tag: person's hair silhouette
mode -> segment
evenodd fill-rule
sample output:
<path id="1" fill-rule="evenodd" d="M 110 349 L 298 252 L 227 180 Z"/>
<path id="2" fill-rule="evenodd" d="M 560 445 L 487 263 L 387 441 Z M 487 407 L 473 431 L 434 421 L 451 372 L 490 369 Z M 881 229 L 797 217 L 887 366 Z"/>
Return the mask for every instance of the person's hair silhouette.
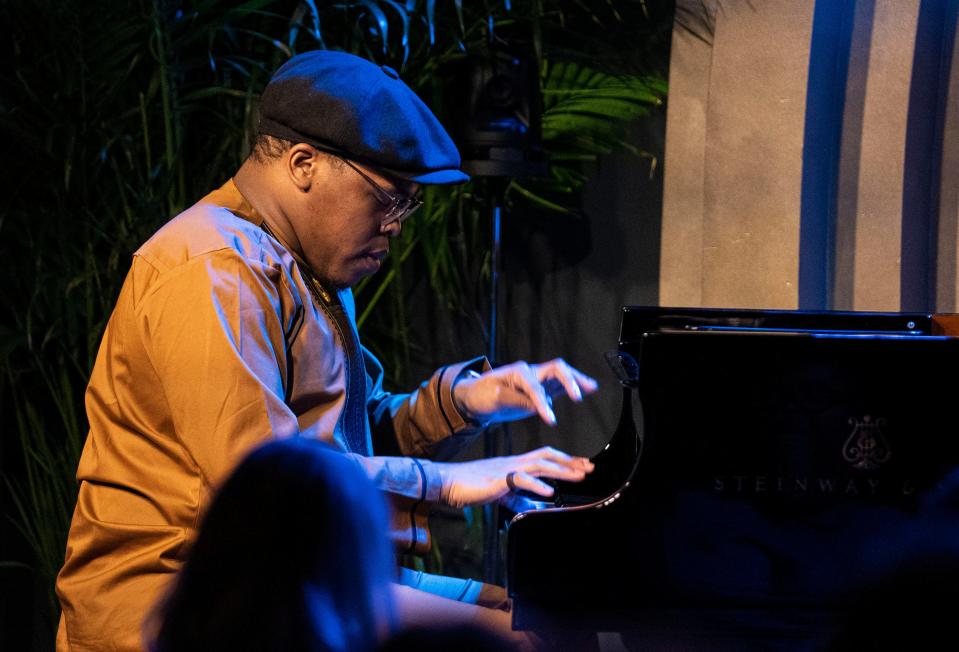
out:
<path id="1" fill-rule="evenodd" d="M 202 524 L 195 543 L 169 594 L 160 604 L 153 623 L 155 652 L 175 652 L 231 650 L 353 652 L 373 649 L 393 626 L 389 583 L 396 572 L 387 533 L 387 509 L 383 498 L 351 458 L 318 441 L 298 438 L 269 442 L 244 459 L 216 494 Z"/>

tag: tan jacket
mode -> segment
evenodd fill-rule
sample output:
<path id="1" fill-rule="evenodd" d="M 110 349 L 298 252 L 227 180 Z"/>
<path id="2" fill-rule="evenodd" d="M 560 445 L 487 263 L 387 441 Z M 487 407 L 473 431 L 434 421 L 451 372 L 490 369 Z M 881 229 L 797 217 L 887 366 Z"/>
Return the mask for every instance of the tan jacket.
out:
<path id="1" fill-rule="evenodd" d="M 142 621 L 182 562 L 213 491 L 248 450 L 271 437 L 307 436 L 327 440 L 353 456 L 382 490 L 414 499 L 437 500 L 440 488 L 436 466 L 404 456 L 435 456 L 450 452 L 472 431 L 452 404 L 452 382 L 466 366 L 483 370 L 483 358 L 439 370 L 410 395 L 390 395 L 382 390 L 382 367 L 358 344 L 350 290 L 326 294 L 279 241 L 260 228 L 261 221 L 231 181 L 165 225 L 137 251 L 102 340 L 85 398 L 90 430 L 78 467 L 79 494 L 57 587 L 63 610 L 58 637 L 58 650 L 140 650 Z M 416 538 L 407 515 L 398 514 L 394 538 Z M 374 450 L 395 456 L 375 458 Z"/>

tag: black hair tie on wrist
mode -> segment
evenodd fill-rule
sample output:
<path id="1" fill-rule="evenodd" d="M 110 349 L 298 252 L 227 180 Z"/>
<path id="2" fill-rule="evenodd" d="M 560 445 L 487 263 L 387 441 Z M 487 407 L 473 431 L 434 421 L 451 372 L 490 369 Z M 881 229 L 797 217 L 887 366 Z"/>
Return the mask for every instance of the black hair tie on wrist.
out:
<path id="1" fill-rule="evenodd" d="M 508 487 L 511 492 L 515 492 L 517 489 L 515 482 L 515 478 L 516 472 L 511 472 L 506 475 L 506 483 Z"/>

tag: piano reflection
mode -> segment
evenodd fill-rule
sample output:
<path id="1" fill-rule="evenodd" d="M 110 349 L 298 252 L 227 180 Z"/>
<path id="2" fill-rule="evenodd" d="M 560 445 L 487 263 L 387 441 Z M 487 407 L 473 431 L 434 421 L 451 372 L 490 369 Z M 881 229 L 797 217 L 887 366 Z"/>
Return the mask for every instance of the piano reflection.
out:
<path id="1" fill-rule="evenodd" d="M 959 445 L 955 408 L 959 398 L 952 380 L 959 369 L 959 320 L 950 315 L 687 309 L 625 307 L 616 365 L 623 387 L 622 414 L 614 436 L 593 460 L 597 467 L 583 484 L 557 483 L 552 507 L 515 515 L 508 528 L 507 587 L 513 602 L 513 628 L 565 627 L 598 631 L 700 632 L 702 641 L 724 632 L 738 639 L 793 641 L 799 650 L 810 640 L 826 640 L 854 596 L 909 552 L 955 523 L 959 492 Z"/>

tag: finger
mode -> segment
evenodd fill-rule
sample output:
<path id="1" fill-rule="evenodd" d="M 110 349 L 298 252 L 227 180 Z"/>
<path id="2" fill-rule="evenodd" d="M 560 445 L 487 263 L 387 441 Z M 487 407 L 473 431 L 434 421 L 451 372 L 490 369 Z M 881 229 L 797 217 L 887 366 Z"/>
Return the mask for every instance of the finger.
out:
<path id="1" fill-rule="evenodd" d="M 582 458 L 578 457 L 570 457 L 568 455 L 566 460 L 554 460 L 547 457 L 542 457 L 526 461 L 522 469 L 531 475 L 565 479 L 575 477 L 581 479 L 586 475 L 586 467 L 581 463 Z"/>
<path id="2" fill-rule="evenodd" d="M 557 362 L 562 364 L 564 371 L 572 380 L 581 392 L 588 394 L 595 392 L 599 386 L 598 381 L 568 364 L 562 359 L 557 359 Z"/>
<path id="3" fill-rule="evenodd" d="M 590 394 L 594 392 L 598 389 L 599 385 L 598 381 L 590 376 L 587 375 L 572 367 L 569 367 L 570 371 L 575 379 L 576 383 L 583 392 L 587 394 Z"/>
<path id="4" fill-rule="evenodd" d="M 526 395 L 543 421 L 549 425 L 556 425 L 556 417 L 550 405 L 543 386 L 539 381 L 531 368 L 527 364 L 515 369 L 513 374 L 514 388 Z"/>
<path id="5" fill-rule="evenodd" d="M 542 384 L 546 384 L 559 383 L 565 391 L 566 395 L 571 399 L 578 402 L 583 399 L 583 395 L 570 366 L 563 359 L 557 359 L 538 367 L 537 374 Z"/>
<path id="6" fill-rule="evenodd" d="M 599 386 L 598 381 L 571 366 L 561 357 L 540 366 L 539 374 L 541 378 L 545 379 L 547 386 L 556 385 L 562 387 L 571 398 L 576 401 L 582 400 L 583 395 L 595 392 Z"/>
<path id="7" fill-rule="evenodd" d="M 585 478 L 586 470 L 580 465 L 569 465 L 559 464 L 550 460 L 542 459 L 526 468 L 526 472 L 538 477 L 545 477 L 563 480 L 575 481 L 579 481 Z"/>
<path id="8" fill-rule="evenodd" d="M 540 459 L 548 459 L 554 462 L 573 468 L 581 468 L 587 472 L 591 471 L 596 467 L 588 458 L 582 457 L 574 457 L 564 452 L 549 446 L 545 446 L 530 452 L 524 456 L 524 462 L 528 462 Z"/>
<path id="9" fill-rule="evenodd" d="M 523 490 L 546 497 L 552 496 L 554 492 L 554 488 L 546 483 L 523 471 L 517 471 L 514 476 L 514 483 L 518 490 Z"/>

